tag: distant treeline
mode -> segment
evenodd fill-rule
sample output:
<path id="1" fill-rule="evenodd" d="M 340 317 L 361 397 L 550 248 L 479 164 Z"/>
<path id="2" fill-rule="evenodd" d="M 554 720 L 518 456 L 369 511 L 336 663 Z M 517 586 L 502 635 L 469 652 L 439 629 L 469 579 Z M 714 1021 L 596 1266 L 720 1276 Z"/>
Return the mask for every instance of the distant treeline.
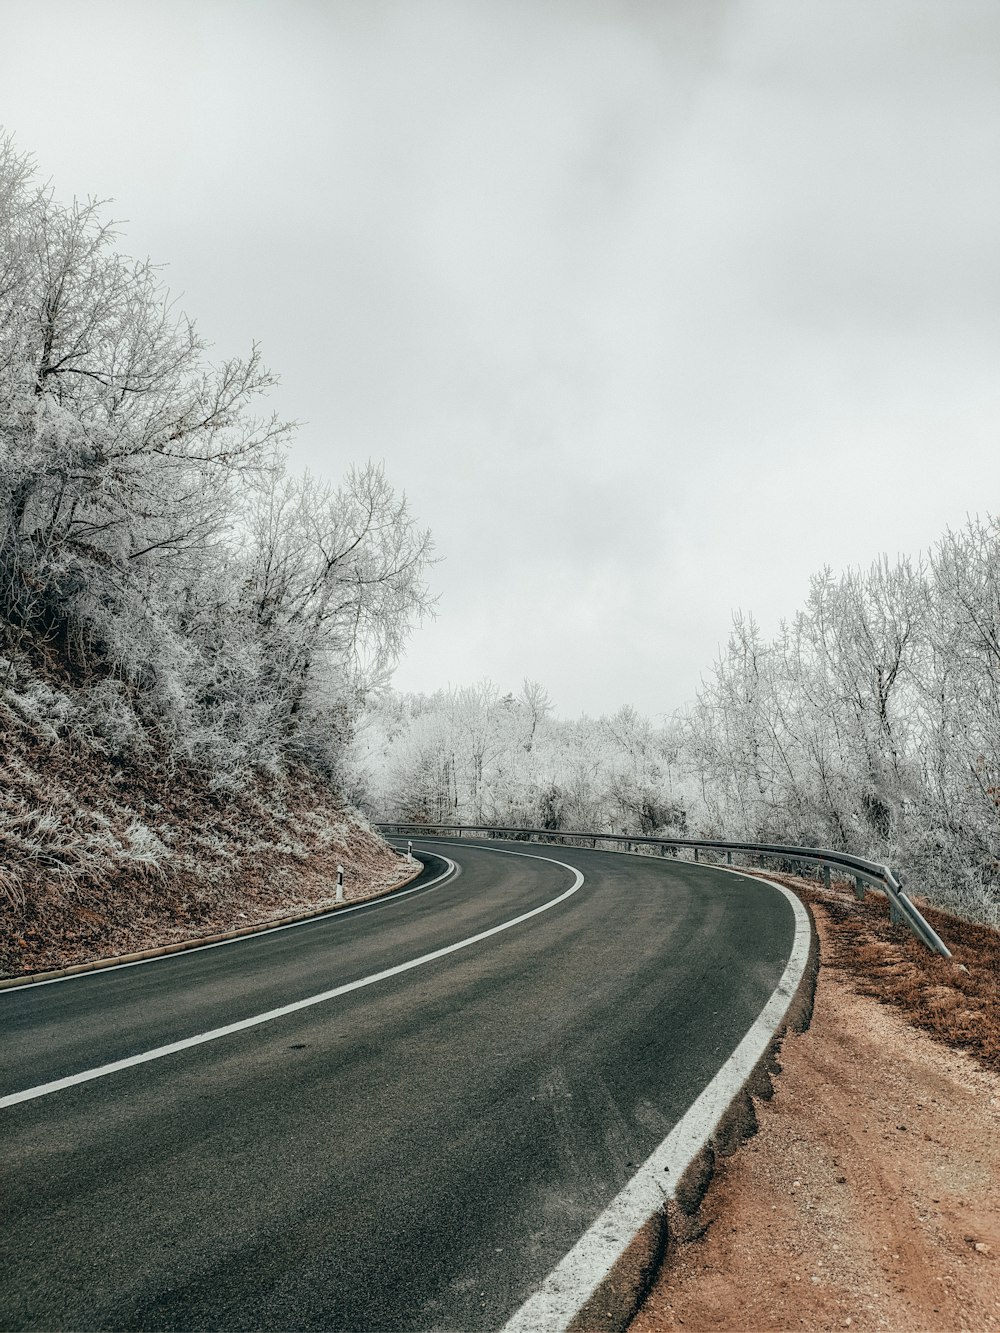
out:
<path id="1" fill-rule="evenodd" d="M 628 707 L 611 717 L 565 721 L 554 719 L 549 698 L 539 684 L 526 680 L 519 694 L 504 693 L 490 682 L 427 695 L 387 693 L 367 713 L 359 735 L 357 764 L 360 802 L 378 816 L 421 822 L 447 821 L 500 823 L 549 828 L 594 828 L 651 833 L 665 828 L 680 835 L 687 823 L 679 788 L 674 790 L 679 771 L 675 731 L 659 729 Z"/>
<path id="2" fill-rule="evenodd" d="M 867 571 L 814 577 L 807 605 L 769 641 L 750 618 L 737 617 L 727 646 L 693 705 L 657 727 L 628 708 L 598 720 L 557 721 L 542 687 L 529 682 L 517 696 L 486 684 L 429 696 L 389 695 L 370 713 L 362 737 L 360 794 L 375 813 L 409 819 L 501 822 L 546 827 L 729 837 L 829 846 L 887 860 L 907 873 L 913 890 L 969 917 L 997 925 L 1000 907 L 1000 523 L 985 518 L 943 538 L 921 563 L 881 561 Z"/>

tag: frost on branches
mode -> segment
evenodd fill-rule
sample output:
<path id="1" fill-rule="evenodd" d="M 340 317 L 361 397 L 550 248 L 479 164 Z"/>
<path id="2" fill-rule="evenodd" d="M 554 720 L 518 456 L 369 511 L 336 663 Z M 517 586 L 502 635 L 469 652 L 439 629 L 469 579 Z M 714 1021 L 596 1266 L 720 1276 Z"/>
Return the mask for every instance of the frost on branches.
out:
<path id="1" fill-rule="evenodd" d="M 388 693 L 372 705 L 359 729 L 356 763 L 359 776 L 358 798 L 377 817 L 420 822 L 487 823 L 555 829 L 599 829 L 624 833 L 686 832 L 685 814 L 679 800 L 680 778 L 675 727 L 657 728 L 627 706 L 611 717 L 568 721 L 554 718 L 547 694 L 537 682 L 525 681 L 519 694 L 503 693 L 491 682 L 425 696 Z"/>
<path id="2" fill-rule="evenodd" d="M 386 696 L 373 708 L 360 732 L 359 797 L 380 817 L 428 822 L 492 823 L 562 829 L 726 838 L 830 847 L 888 862 L 908 876 L 910 890 L 973 920 L 1000 925 L 1000 521 L 987 519 L 945 536 L 921 563 L 880 561 L 868 571 L 814 577 L 808 602 L 773 642 L 764 639 L 752 618 L 737 617 L 726 649 L 694 703 L 660 728 L 626 708 L 609 718 L 554 720 L 542 687 L 529 683 L 518 697 L 487 684 L 425 696 Z"/>
<path id="3" fill-rule="evenodd" d="M 173 307 L 153 265 L 124 257 L 99 201 L 60 205 L 49 188 L 36 185 L 31 160 L 0 141 L 0 688 L 24 699 L 40 671 L 74 688 L 62 725 L 106 750 L 135 754 L 152 746 L 165 761 L 195 765 L 221 787 L 239 784 L 253 768 L 275 771 L 297 757 L 336 777 L 360 702 L 394 665 L 414 618 L 426 609 L 430 543 L 377 466 L 354 469 L 339 488 L 287 474 L 281 454 L 291 428 L 261 408 L 262 397 L 275 381 L 254 346 L 247 357 L 212 362 L 193 322 Z"/>

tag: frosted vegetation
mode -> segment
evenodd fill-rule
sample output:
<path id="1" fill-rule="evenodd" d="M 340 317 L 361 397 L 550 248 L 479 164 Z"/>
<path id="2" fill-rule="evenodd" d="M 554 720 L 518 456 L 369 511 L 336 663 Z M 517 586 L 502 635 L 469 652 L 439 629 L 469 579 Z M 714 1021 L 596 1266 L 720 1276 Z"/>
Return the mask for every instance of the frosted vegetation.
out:
<path id="1" fill-rule="evenodd" d="M 497 823 L 555 829 L 598 829 L 621 832 L 669 831 L 681 835 L 687 826 L 679 779 L 679 756 L 674 728 L 658 729 L 629 707 L 602 719 L 557 720 L 547 694 L 539 684 L 526 680 L 519 694 L 503 693 L 490 682 L 426 696 L 388 692 L 368 713 L 360 730 L 357 748 L 358 800 L 378 817 L 427 822 Z"/>
<path id="2" fill-rule="evenodd" d="M 424 821 L 496 822 L 550 828 L 716 837 L 827 846 L 887 861 L 907 874 L 910 890 L 975 920 L 1000 924 L 1000 523 L 988 518 L 944 537 L 922 563 L 881 561 L 869 570 L 834 577 L 828 570 L 813 579 L 807 605 L 770 642 L 750 618 L 737 617 L 727 646 L 692 706 L 657 727 L 628 708 L 608 718 L 558 721 L 541 686 L 528 682 L 517 697 L 488 684 L 426 696 L 389 695 L 370 715 L 362 736 L 366 803 L 380 815 Z"/>
<path id="3" fill-rule="evenodd" d="M 32 161 L 0 140 L 0 706 L 51 740 L 69 735 L 124 761 L 196 770 L 214 788 L 233 789 L 260 771 L 277 774 L 299 760 L 336 780 L 352 723 L 367 692 L 392 670 L 413 618 L 428 605 L 424 576 L 431 546 L 377 465 L 352 469 L 339 487 L 287 472 L 282 454 L 291 429 L 261 405 L 274 380 L 255 346 L 245 358 L 215 360 L 191 320 L 172 304 L 155 267 L 120 254 L 114 229 L 99 202 L 61 204 L 36 177 Z M 0 807 L 0 853 L 19 815 Z"/>
<path id="4" fill-rule="evenodd" d="M 191 320 L 173 305 L 153 265 L 124 256 L 101 204 L 61 204 L 9 141 L 0 141 L 0 971 L 13 974 L 138 948 L 202 929 L 224 929 L 322 899 L 337 865 L 344 864 L 354 891 L 391 880 L 394 860 L 342 803 L 343 765 L 356 717 L 369 691 L 387 680 L 414 617 L 424 611 L 430 544 L 377 466 L 353 468 L 339 486 L 288 471 L 283 457 L 291 429 L 262 406 L 274 381 L 255 347 L 245 358 L 215 359 Z"/>
<path id="5" fill-rule="evenodd" d="M 808 605 L 770 642 L 742 618 L 693 706 L 658 726 L 627 708 L 603 719 L 558 720 L 542 687 L 528 681 L 517 696 L 485 684 L 423 697 L 383 689 L 415 617 L 426 610 L 430 543 L 377 466 L 352 469 L 339 486 L 287 472 L 282 453 L 292 428 L 262 408 L 273 379 L 254 347 L 247 357 L 215 361 L 193 323 L 172 304 L 153 265 L 125 257 L 99 202 L 60 204 L 9 140 L 0 143 L 0 890 L 11 900 L 24 890 L 24 868 L 73 876 L 92 861 L 157 867 L 166 859 L 161 839 L 122 802 L 119 824 L 94 814 L 85 837 L 46 809 L 45 768 L 78 752 L 81 793 L 87 784 L 86 756 L 98 754 L 108 773 L 176 774 L 221 799 L 304 765 L 381 815 L 424 821 L 501 822 L 552 828 L 737 837 L 825 845 L 886 859 L 908 874 L 912 889 L 976 919 L 997 924 L 1000 781 L 1000 525 L 990 518 L 945 536 L 926 559 L 814 579 Z"/>

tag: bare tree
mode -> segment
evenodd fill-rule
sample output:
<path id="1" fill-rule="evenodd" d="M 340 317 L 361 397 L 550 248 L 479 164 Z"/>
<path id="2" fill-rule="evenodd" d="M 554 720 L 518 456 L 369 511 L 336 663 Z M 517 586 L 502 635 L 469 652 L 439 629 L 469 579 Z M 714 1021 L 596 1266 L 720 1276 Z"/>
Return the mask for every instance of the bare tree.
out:
<path id="1" fill-rule="evenodd" d="M 308 476 L 289 477 L 281 453 L 292 426 L 258 410 L 261 397 L 275 382 L 254 345 L 247 357 L 212 362 L 192 320 L 175 308 L 153 264 L 119 254 L 116 231 L 99 200 L 62 206 L 48 187 L 35 184 L 31 162 L 7 140 L 0 142 L 0 649 L 5 648 L 8 679 L 17 655 L 44 644 L 89 687 L 94 677 L 108 675 L 123 686 L 93 698 L 90 716 L 109 728 L 108 707 L 138 708 L 175 756 L 204 765 L 220 783 L 257 766 L 279 766 L 291 750 L 334 772 L 347 747 L 365 692 L 387 678 L 406 640 L 413 619 L 431 607 L 425 581 L 432 546 L 377 465 L 354 469 L 338 489 Z M 131 730 L 123 713 L 117 730 Z"/>

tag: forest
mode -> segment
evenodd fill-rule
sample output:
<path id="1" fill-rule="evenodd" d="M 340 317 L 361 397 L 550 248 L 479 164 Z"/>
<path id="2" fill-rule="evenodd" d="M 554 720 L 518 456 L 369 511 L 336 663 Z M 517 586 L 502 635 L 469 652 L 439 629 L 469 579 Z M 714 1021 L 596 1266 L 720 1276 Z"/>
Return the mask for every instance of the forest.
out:
<path id="1" fill-rule="evenodd" d="M 8 137 L 0 141 L 0 892 L 7 949 L 28 949 L 47 929 L 39 915 L 43 898 L 61 912 L 70 900 L 105 924 L 115 916 L 100 894 L 134 891 L 144 875 L 149 898 L 176 898 L 177 914 L 197 913 L 244 862 L 233 841 L 260 854 L 261 810 L 280 814 L 270 851 L 316 849 L 300 797 L 315 824 L 318 801 L 328 825 L 339 822 L 316 783 L 337 794 L 355 717 L 370 691 L 387 680 L 414 620 L 427 609 L 431 543 L 377 463 L 348 467 L 340 484 L 289 470 L 286 454 L 295 427 L 267 412 L 266 393 L 276 382 L 255 345 L 243 356 L 216 359 L 193 321 L 174 304 L 155 264 L 122 254 L 116 229 L 101 200 L 62 202 Z M 168 821 L 163 811 L 183 791 L 195 805 Z"/>
<path id="2" fill-rule="evenodd" d="M 627 707 L 599 719 L 559 720 L 542 685 L 528 681 L 516 695 L 486 682 L 425 697 L 387 693 L 369 712 L 360 734 L 358 800 L 379 816 L 420 821 L 491 822 L 550 828 L 727 838 L 821 846 L 869 856 L 903 870 L 912 891 L 975 920 L 997 925 L 1000 915 L 1000 523 L 989 516 L 943 536 L 921 561 L 881 559 L 867 570 L 824 571 L 812 578 L 807 604 L 767 639 L 751 616 L 736 616 L 727 645 L 691 704 L 654 723 Z"/>
<path id="3" fill-rule="evenodd" d="M 176 307 L 151 261 L 127 258 L 102 201 L 62 203 L 9 138 L 0 142 L 0 890 L 19 918 L 8 934 L 19 948 L 31 934 L 32 885 L 99 886 L 124 868 L 162 885 L 181 862 L 204 886 L 242 862 L 220 831 L 208 862 L 184 861 L 160 820 L 167 792 L 190 791 L 204 820 L 242 809 L 244 831 L 263 810 L 283 810 L 296 780 L 311 792 L 310 819 L 317 828 L 316 785 L 376 817 L 739 838 L 828 846 L 886 860 L 906 874 L 913 891 L 980 922 L 1000 921 L 1000 522 L 987 516 L 945 535 L 923 557 L 813 577 L 807 604 L 768 638 L 749 615 L 736 616 L 727 645 L 693 702 L 652 722 L 627 706 L 600 718 L 560 719 L 543 684 L 526 680 L 516 693 L 486 682 L 424 696 L 395 693 L 389 683 L 413 623 L 431 610 L 432 543 L 377 463 L 348 467 L 340 484 L 289 470 L 286 455 L 295 427 L 266 411 L 267 392 L 276 382 L 255 345 L 242 357 L 215 359 L 193 321 Z M 104 793 L 86 805 L 87 784 Z"/>
<path id="4" fill-rule="evenodd" d="M 149 722 L 169 753 L 206 770 L 215 784 L 237 783 L 246 771 L 298 755 L 335 774 L 343 735 L 356 701 L 395 664 L 412 617 L 425 609 L 430 536 L 419 529 L 377 465 L 351 469 L 341 486 L 287 472 L 283 449 L 294 427 L 268 414 L 261 401 L 275 381 L 255 346 L 246 357 L 212 362 L 194 323 L 173 306 L 153 264 L 124 257 L 100 201 L 59 205 L 50 189 L 35 182 L 32 162 L 7 140 L 0 148 L 0 627 L 5 687 L 31 709 L 31 681 L 20 677 L 20 653 L 41 648 L 68 666 L 87 687 L 74 703 L 73 726 L 111 747 L 144 747 Z"/>

